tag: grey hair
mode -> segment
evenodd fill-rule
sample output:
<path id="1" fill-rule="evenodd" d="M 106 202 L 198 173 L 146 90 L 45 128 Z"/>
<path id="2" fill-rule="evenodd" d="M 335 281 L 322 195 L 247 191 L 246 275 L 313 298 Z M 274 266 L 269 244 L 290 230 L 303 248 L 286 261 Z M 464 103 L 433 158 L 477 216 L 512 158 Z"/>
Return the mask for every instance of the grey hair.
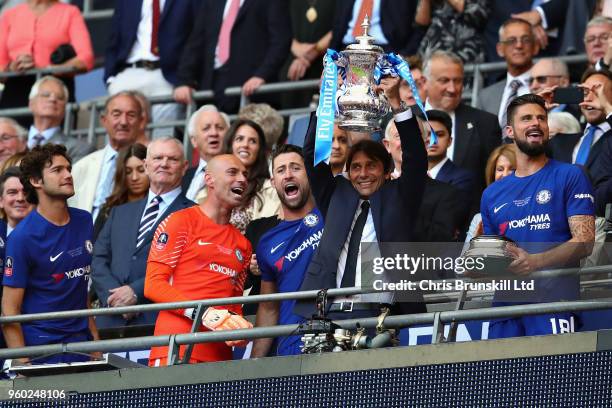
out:
<path id="1" fill-rule="evenodd" d="M 600 15 L 597 16 L 592 18 L 587 24 L 586 29 L 593 26 L 602 25 L 612 25 L 612 18 L 606 16 Z"/>
<path id="2" fill-rule="evenodd" d="M 251 103 L 241 109 L 238 114 L 239 119 L 250 119 L 259 125 L 263 129 L 268 147 L 272 148 L 276 143 L 282 134 L 284 125 L 284 119 L 276 110 L 266 103 Z"/>
<path id="3" fill-rule="evenodd" d="M 442 50 L 436 50 L 427 58 L 424 64 L 423 69 L 423 75 L 428 79 L 430 79 L 431 69 L 431 62 L 435 59 L 443 59 L 449 62 L 460 65 L 463 71 L 463 62 L 461 58 L 456 54 L 450 51 Z"/>
<path id="4" fill-rule="evenodd" d="M 147 147 L 147 152 L 146 157 L 148 158 L 150 157 L 150 153 L 151 147 L 155 144 L 162 142 L 173 142 L 179 149 L 180 150 L 182 159 L 184 159 L 185 158 L 184 153 L 184 147 L 183 143 L 179 140 L 172 136 L 164 136 L 155 139 L 151 141 Z"/>
<path id="5" fill-rule="evenodd" d="M 105 102 L 101 115 L 104 116 L 108 113 L 108 107 L 113 100 L 117 98 L 122 96 L 126 96 L 130 98 L 135 102 L 138 107 L 140 115 L 141 117 L 142 115 L 142 107 L 140 102 L 135 95 L 133 91 L 121 91 L 108 97 Z"/>
<path id="6" fill-rule="evenodd" d="M 530 31 L 533 35 L 533 28 L 530 23 L 526 20 L 519 18 L 512 17 L 505 21 L 500 27 L 498 31 L 498 37 L 501 41 L 501 39 L 504 33 L 505 28 L 510 25 L 513 24 L 523 24 L 527 25 L 530 29 Z"/>
<path id="7" fill-rule="evenodd" d="M 390 120 L 387 124 L 385 128 L 384 137 L 384 139 L 389 141 L 393 139 L 392 138 L 391 131 L 394 125 L 394 120 Z"/>
<path id="8" fill-rule="evenodd" d="M 550 112 L 548 115 L 548 123 L 549 127 L 553 127 L 553 125 L 561 129 L 561 133 L 574 134 L 581 133 L 581 128 L 580 124 L 576 118 L 571 114 L 567 112 Z"/>
<path id="9" fill-rule="evenodd" d="M 196 132 L 196 122 L 198 118 L 200 113 L 205 112 L 216 112 L 220 114 L 228 128 L 230 127 L 230 121 L 229 117 L 226 113 L 219 111 L 215 105 L 211 104 L 206 104 L 201 107 L 191 115 L 187 127 L 187 132 L 189 136 L 195 136 Z"/>
<path id="10" fill-rule="evenodd" d="M 151 122 L 152 119 L 152 106 L 149 100 L 146 96 L 145 94 L 140 91 L 136 90 L 130 90 L 126 92 L 128 92 L 138 100 L 141 107 L 144 112 L 142 113 L 146 112 L 148 117 Z"/>
<path id="11" fill-rule="evenodd" d="M 560 75 L 569 78 L 569 70 L 567 64 L 563 61 L 557 58 L 542 58 L 535 63 L 534 66 L 542 62 L 550 62 L 552 70 L 556 75 Z"/>
<path id="12" fill-rule="evenodd" d="M 64 95 L 66 102 L 69 98 L 69 93 L 68 89 L 64 83 L 64 82 L 59 79 L 55 77 L 50 75 L 46 75 L 37 80 L 33 85 L 30 91 L 29 96 L 29 100 L 31 100 L 38 96 L 40 86 L 46 82 L 52 81 L 59 85 L 63 89 Z"/>
<path id="13" fill-rule="evenodd" d="M 17 135 L 22 142 L 27 142 L 28 137 L 28 133 L 25 128 L 24 128 L 17 123 L 14 119 L 6 117 L 0 117 L 0 123 L 4 123 L 12 127 L 13 127 L 17 134 Z"/>

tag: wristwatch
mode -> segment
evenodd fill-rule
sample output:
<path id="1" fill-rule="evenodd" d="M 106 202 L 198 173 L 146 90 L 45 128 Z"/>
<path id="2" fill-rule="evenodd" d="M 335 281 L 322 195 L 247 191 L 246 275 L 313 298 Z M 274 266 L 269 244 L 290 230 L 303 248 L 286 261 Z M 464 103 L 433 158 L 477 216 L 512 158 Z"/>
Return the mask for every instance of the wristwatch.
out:
<path id="1" fill-rule="evenodd" d="M 407 111 L 409 108 L 409 106 L 403 101 L 401 101 L 398 109 L 393 109 L 391 106 L 391 110 L 394 115 Z"/>

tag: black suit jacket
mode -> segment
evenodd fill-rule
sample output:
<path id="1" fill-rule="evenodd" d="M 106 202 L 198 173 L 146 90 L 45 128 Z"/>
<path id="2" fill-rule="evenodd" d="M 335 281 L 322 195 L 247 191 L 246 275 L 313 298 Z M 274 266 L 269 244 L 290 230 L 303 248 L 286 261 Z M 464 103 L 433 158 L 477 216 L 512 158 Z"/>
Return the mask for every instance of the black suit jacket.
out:
<path id="1" fill-rule="evenodd" d="M 160 16 L 158 39 L 159 52 L 161 69 L 165 79 L 169 82 L 176 85 L 177 81 L 176 74 L 177 68 L 183 47 L 189 37 L 194 23 L 194 19 L 201 4 L 199 0 L 167 0 Z M 138 26 L 141 19 L 141 12 L 143 0 L 121 0 L 115 2 L 111 33 L 105 55 L 105 63 L 104 80 L 121 72 L 137 39 Z"/>
<path id="2" fill-rule="evenodd" d="M 418 242 L 448 242 L 457 241 L 457 232 L 463 228 L 467 221 L 469 207 L 463 205 L 460 191 L 453 186 L 444 182 L 428 178 L 427 177 L 422 202 L 416 222 L 414 240 Z"/>
<path id="3" fill-rule="evenodd" d="M 381 0 L 380 12 L 382 29 L 385 37 L 388 41 L 387 51 L 392 51 L 404 55 L 410 55 L 415 54 L 418 47 L 418 40 L 414 35 L 414 30 L 413 25 L 418 0 Z M 336 0 L 336 5 L 333 29 L 333 35 L 330 47 L 338 51 L 343 49 L 343 39 L 353 15 L 355 0 Z"/>
<path id="4" fill-rule="evenodd" d="M 182 191 L 186 194 L 188 190 L 193 179 L 195 173 L 198 167 L 199 166 L 195 166 L 188 169 L 182 179 L 181 184 Z"/>
<path id="5" fill-rule="evenodd" d="M 336 287 L 336 277 L 339 257 L 350 231 L 355 213 L 359 204 L 360 196 L 350 181 L 341 176 L 334 177 L 328 164 L 323 162 L 314 167 L 314 159 L 316 116 L 312 114 L 304 145 L 304 157 L 310 183 L 317 205 L 325 220 L 326 225 L 317 250 L 309 266 L 300 290 L 311 290 Z M 379 243 L 402 242 L 410 242 L 414 237 L 413 230 L 422 198 L 427 168 L 426 154 L 415 116 L 412 119 L 396 123 L 402 144 L 402 176 L 395 180 L 386 181 L 380 189 L 369 197 L 371 212 L 377 237 Z M 405 313 L 425 311 L 420 297 L 421 303 L 400 303 L 398 309 Z M 314 311 L 314 303 L 298 303 L 295 309 L 296 313 L 309 318 Z M 382 257 L 396 255 L 386 253 L 386 246 L 381 246 Z"/>
<path id="6" fill-rule="evenodd" d="M 231 32 L 231 44 L 229 60 L 215 72 L 214 67 L 215 52 L 222 23 L 225 1 L 215 0 L 203 0 L 194 28 L 182 54 L 178 71 L 179 85 L 187 85 L 196 89 L 213 89 L 216 94 L 215 99 L 219 100 L 225 88 L 233 86 L 240 86 L 252 76 L 260 77 L 269 82 L 276 80 L 279 72 L 288 55 L 292 36 L 287 0 L 245 0 L 240 10 Z"/>
<path id="7" fill-rule="evenodd" d="M 501 131 L 497 116 L 488 112 L 474 108 L 468 105 L 462 103 L 455 109 L 455 137 L 453 141 L 454 147 L 453 161 L 455 165 L 472 172 L 476 176 L 475 185 L 475 191 L 479 196 L 485 188 L 485 167 L 489 156 L 494 149 L 501 144 Z"/>
<path id="8" fill-rule="evenodd" d="M 181 193 L 170 205 L 147 234 L 144 243 L 136 249 L 136 240 L 141 218 L 147 203 L 147 198 L 118 206 L 112 209 L 108 218 L 94 245 L 92 264 L 92 285 L 103 307 L 107 307 L 107 300 L 110 294 L 109 289 L 115 288 L 125 285 L 129 285 L 138 297 L 138 303 L 149 303 L 144 296 L 144 283 L 148 256 L 152 238 L 157 227 L 162 220 L 175 211 L 196 205 Z M 99 328 L 118 327 L 137 324 L 154 324 L 158 313 L 150 312 L 140 314 L 134 319 L 127 321 L 120 315 L 98 316 L 96 322 Z"/>
<path id="9" fill-rule="evenodd" d="M 470 197 L 474 194 L 475 179 L 474 175 L 471 171 L 458 167 L 453 161 L 448 159 L 437 174 L 436 180 L 442 182 L 450 184 L 465 193 Z"/>

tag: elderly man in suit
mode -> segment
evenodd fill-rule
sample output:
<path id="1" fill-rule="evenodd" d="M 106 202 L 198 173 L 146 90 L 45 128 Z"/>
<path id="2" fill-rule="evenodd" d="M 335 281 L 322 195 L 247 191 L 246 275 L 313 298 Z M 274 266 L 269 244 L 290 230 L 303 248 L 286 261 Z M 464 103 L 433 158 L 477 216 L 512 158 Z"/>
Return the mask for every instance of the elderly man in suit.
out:
<path id="1" fill-rule="evenodd" d="M 147 97 L 172 94 L 174 86 L 178 85 L 177 72 L 179 60 L 184 46 L 191 32 L 200 4 L 199 0 L 131 0 L 116 2 L 111 26 L 111 33 L 106 52 L 104 77 L 110 94 L 126 90 L 139 90 Z M 152 121 L 156 122 L 178 119 L 181 111 L 180 104 L 158 104 L 153 106 Z M 158 136 L 169 133 L 163 129 L 156 129 L 153 135 Z"/>
<path id="2" fill-rule="evenodd" d="M 141 105 L 131 92 L 125 91 L 116 94 L 108 98 L 101 116 L 101 122 L 108 134 L 108 143 L 105 147 L 86 156 L 75 164 L 72 170 L 75 188 L 75 195 L 69 199 L 69 206 L 83 209 L 92 212 L 93 219 L 96 219 L 99 210 L 112 190 L 118 152 L 122 148 L 134 143 L 144 127 L 144 118 Z"/>
<path id="3" fill-rule="evenodd" d="M 426 62 L 424 68 L 424 74 L 427 79 L 426 85 L 428 98 L 425 105 L 427 110 L 435 109 L 445 112 L 449 115 L 452 121 L 451 137 L 453 142 L 447 149 L 446 156 L 459 167 L 472 172 L 476 177 L 474 190 L 478 195 L 485 187 L 484 172 L 487 159 L 494 148 L 501 144 L 501 130 L 495 115 L 462 103 L 461 98 L 463 90 L 464 72 L 462 60 L 455 54 L 445 51 L 435 51 Z"/>
<path id="4" fill-rule="evenodd" d="M 27 147 L 28 132 L 17 123 L 14 119 L 6 117 L 0 117 L 0 165 L 12 155 L 25 151 Z"/>
<path id="5" fill-rule="evenodd" d="M 416 35 L 413 26 L 410 22 L 414 21 L 417 3 L 416 1 L 395 0 L 381 0 L 377 1 L 367 0 L 336 0 L 336 10 L 334 20 L 332 39 L 330 47 L 339 51 L 349 44 L 356 42 L 355 37 L 364 33 L 361 25 L 365 15 L 369 16 L 370 24 L 369 35 L 373 36 L 377 44 L 381 46 L 388 52 L 394 52 L 404 55 L 414 55 L 418 48 L 418 41 L 420 36 Z"/>
<path id="6" fill-rule="evenodd" d="M 33 124 L 29 129 L 27 146 L 30 148 L 47 143 L 61 144 L 65 146 L 71 159 L 75 162 L 93 151 L 93 147 L 83 141 L 73 138 L 69 138 L 64 135 L 61 128 L 69 95 L 66 85 L 60 80 L 52 76 L 44 76 L 35 82 L 31 89 L 29 96 L 29 107 L 33 116 Z"/>
<path id="7" fill-rule="evenodd" d="M 204 180 L 204 176 L 207 164 L 213 157 L 221 153 L 223 148 L 223 140 L 226 132 L 230 125 L 230 121 L 228 115 L 220 111 L 213 105 L 208 104 L 203 106 L 193 113 L 188 123 L 187 130 L 192 146 L 199 156 L 199 160 L 198 165 L 189 169 L 185 174 L 182 181 L 182 188 L 187 198 L 194 201 L 200 192 L 206 188 Z"/>
<path id="8" fill-rule="evenodd" d="M 533 57 L 539 53 L 539 46 L 536 40 L 531 24 L 525 20 L 514 18 L 510 18 L 500 27 L 497 48 L 497 54 L 506 61 L 507 69 L 507 74 L 505 79 L 483 89 L 479 96 L 478 107 L 498 116 L 499 123 L 503 129 L 507 125 L 506 113 L 507 107 L 512 100 L 518 96 L 529 93 L 529 72 L 533 64 Z"/>
<path id="9" fill-rule="evenodd" d="M 224 95 L 225 88 L 236 86 L 242 86 L 243 95 L 249 96 L 264 83 L 277 80 L 279 71 L 288 56 L 291 40 L 290 17 L 288 11 L 288 2 L 284 0 L 203 0 L 195 25 L 181 58 L 178 73 L 178 86 L 174 92 L 175 101 L 182 103 L 192 103 L 191 93 L 195 89 L 212 89 L 215 94 L 215 105 L 224 112 L 236 112 L 240 101 L 237 97 L 228 97 Z"/>
<path id="10" fill-rule="evenodd" d="M 566 87 L 570 85 L 570 81 L 569 70 L 566 63 L 557 58 L 543 58 L 534 64 L 530 72 L 530 89 L 531 93 L 538 94 L 548 88 L 557 87 Z M 581 114 L 579 106 L 572 104 L 561 104 L 550 109 L 548 113 L 555 112 L 567 112 L 574 116 L 579 122 Z"/>
<path id="11" fill-rule="evenodd" d="M 397 180 L 388 180 L 393 169 L 393 160 L 382 145 L 371 140 L 361 140 L 352 146 L 347 159 L 348 179 L 340 176 L 334 177 L 328 164 L 323 162 L 313 167 L 314 159 L 316 118 L 313 114 L 304 144 L 305 162 L 311 187 L 318 207 L 324 217 L 326 224 L 319 247 L 310 264 L 300 290 L 359 286 L 368 277 L 361 274 L 361 262 L 360 243 L 375 243 L 374 250 L 384 256 L 393 256 L 385 246 L 379 246 L 384 242 L 408 242 L 412 240 L 414 226 L 422 198 L 426 175 L 426 154 L 416 118 L 408 107 L 401 102 L 399 95 L 400 78 L 383 78 L 381 85 L 393 110 L 402 145 L 402 174 Z M 381 293 L 341 299 L 337 298 L 328 304 L 331 318 L 355 318 L 379 315 L 382 304 L 391 303 L 393 298 Z M 425 311 L 421 294 L 417 292 L 411 302 L 403 302 L 395 305 L 404 313 Z M 309 318 L 315 308 L 310 302 L 296 304 L 296 313 Z"/>
<path id="12" fill-rule="evenodd" d="M 148 147 L 145 162 L 145 169 L 150 181 L 149 195 L 141 200 L 118 206 L 111 210 L 109 217 L 94 246 L 92 266 L 92 285 L 103 307 L 114 307 L 127 306 L 146 302 L 144 295 L 144 282 L 148 255 L 154 231 L 159 223 L 175 211 L 192 206 L 194 203 L 186 198 L 182 192 L 180 184 L 187 166 L 183 151 L 182 143 L 173 138 L 160 138 L 153 141 Z M 101 328 L 140 324 L 154 324 L 157 313 L 98 316 L 97 325 Z"/>

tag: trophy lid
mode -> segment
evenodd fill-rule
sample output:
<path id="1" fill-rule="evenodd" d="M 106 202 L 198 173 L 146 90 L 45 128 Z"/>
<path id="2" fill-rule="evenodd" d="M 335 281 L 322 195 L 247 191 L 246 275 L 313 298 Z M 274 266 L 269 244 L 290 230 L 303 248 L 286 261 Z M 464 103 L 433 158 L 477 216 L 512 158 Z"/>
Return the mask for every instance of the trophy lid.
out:
<path id="1" fill-rule="evenodd" d="M 379 46 L 374 44 L 374 38 L 368 34 L 368 30 L 370 26 L 369 19 L 367 13 L 361 25 L 363 29 L 363 35 L 356 37 L 358 41 L 357 43 L 351 44 L 346 47 L 346 50 L 357 51 L 370 51 L 380 53 L 384 52 L 383 48 Z"/>

